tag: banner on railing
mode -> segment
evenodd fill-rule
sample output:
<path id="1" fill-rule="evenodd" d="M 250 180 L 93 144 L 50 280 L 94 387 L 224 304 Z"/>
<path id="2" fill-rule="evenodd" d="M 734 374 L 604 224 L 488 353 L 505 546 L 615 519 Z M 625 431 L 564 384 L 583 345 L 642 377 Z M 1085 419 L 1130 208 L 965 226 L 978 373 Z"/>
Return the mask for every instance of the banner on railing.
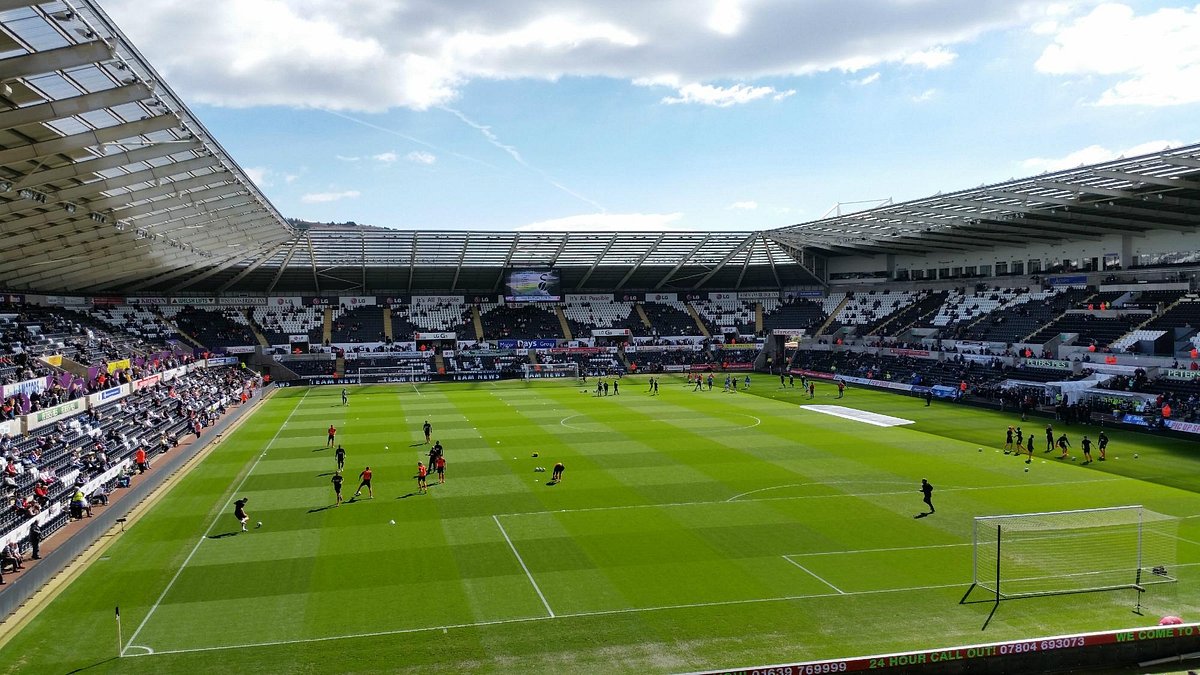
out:
<path id="1" fill-rule="evenodd" d="M 22 394 L 27 396 L 44 391 L 50 386 L 51 377 L 40 377 L 15 383 L 3 385 L 2 392 L 4 398 Z"/>
<path id="2" fill-rule="evenodd" d="M 796 328 L 777 328 L 772 330 L 772 335 L 790 337 L 804 336 L 807 332 L 806 329 Z"/>
<path id="3" fill-rule="evenodd" d="M 1049 369 L 1071 370 L 1073 366 L 1070 361 L 1047 359 L 1026 359 L 1022 362 L 1029 367 Z"/>
<path id="4" fill-rule="evenodd" d="M 1200 434 L 1200 424 L 1175 420 L 1168 420 L 1164 423 L 1167 427 L 1174 431 L 1192 434 Z"/>
<path id="5" fill-rule="evenodd" d="M 646 300 L 650 302 L 672 302 L 677 301 L 677 294 L 673 293 L 646 293 L 645 296 Z"/>
<path id="6" fill-rule="evenodd" d="M 592 329 L 591 333 L 593 337 L 627 337 L 633 335 L 629 329 L 613 328 L 600 328 L 598 329 Z"/>
<path id="7" fill-rule="evenodd" d="M 162 376 L 159 373 L 148 377 L 137 380 L 132 383 L 132 391 L 138 391 L 157 385 L 162 380 Z"/>
<path id="8" fill-rule="evenodd" d="M 566 303 L 589 303 L 593 302 L 602 303 L 608 303 L 613 301 L 613 294 L 568 294 L 564 295 Z"/>
<path id="9" fill-rule="evenodd" d="M 779 293 L 766 291 L 768 292 L 740 292 L 736 295 L 739 300 L 779 300 Z"/>
<path id="10" fill-rule="evenodd" d="M 457 341 L 457 336 L 455 332 L 418 332 L 414 334 L 414 339 L 418 340 L 435 341 Z"/>
<path id="11" fill-rule="evenodd" d="M 239 358 L 231 356 L 227 356 L 225 357 L 212 357 L 207 359 L 205 367 L 214 367 L 228 365 L 235 365 L 239 363 Z"/>
<path id="12" fill-rule="evenodd" d="M 243 307 L 254 306 L 266 306 L 268 302 L 267 298 L 262 296 L 237 296 L 231 297 L 223 296 L 218 299 L 218 305 L 229 306 L 239 306 Z"/>
<path id="13" fill-rule="evenodd" d="M 300 343 L 309 341 L 309 335 L 305 334 L 293 334 L 288 336 L 289 344 L 294 343 Z"/>
<path id="14" fill-rule="evenodd" d="M 210 306 L 218 304 L 216 298 L 210 297 L 170 297 L 170 304 L 175 305 L 206 306 Z"/>
<path id="15" fill-rule="evenodd" d="M 127 296 L 125 299 L 125 303 L 129 305 L 166 305 L 171 304 L 169 298 L 160 296 L 149 296 L 141 297 Z"/>
<path id="16" fill-rule="evenodd" d="M 84 410 L 85 406 L 85 400 L 81 398 L 69 401 L 62 404 L 30 413 L 24 416 L 24 427 L 26 433 L 53 423 L 59 420 Z"/>
<path id="17" fill-rule="evenodd" d="M 362 306 L 376 306 L 376 296 L 341 296 L 339 299 L 340 303 L 348 308 L 352 308 Z"/>
<path id="18" fill-rule="evenodd" d="M 88 395 L 86 398 L 88 407 L 93 408 L 97 407 L 103 404 L 112 402 L 128 396 L 131 392 L 131 384 L 124 384 L 117 387 L 109 388 L 93 394 Z"/>

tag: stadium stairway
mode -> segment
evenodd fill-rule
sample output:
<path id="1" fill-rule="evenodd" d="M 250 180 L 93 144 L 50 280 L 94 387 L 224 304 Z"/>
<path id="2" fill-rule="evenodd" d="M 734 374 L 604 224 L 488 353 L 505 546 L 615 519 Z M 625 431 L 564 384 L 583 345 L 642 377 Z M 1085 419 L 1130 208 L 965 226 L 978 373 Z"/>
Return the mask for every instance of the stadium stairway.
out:
<path id="1" fill-rule="evenodd" d="M 157 307 L 150 305 L 149 308 L 158 318 L 175 332 L 179 337 L 183 341 L 190 344 L 195 348 L 205 349 L 205 346 L 203 345 L 190 335 L 183 331 L 173 320 L 169 319 L 159 311 Z"/>
<path id="2" fill-rule="evenodd" d="M 573 335 L 563 309 L 561 305 L 557 305 L 555 308 L 555 313 L 559 321 L 562 332 L 566 340 L 574 340 Z"/>
<path id="3" fill-rule="evenodd" d="M 435 359 L 434 357 L 436 371 L 439 375 L 443 375 L 447 372 L 445 362 L 443 355 L 439 352 L 440 353 L 435 353 Z"/>
<path id="4" fill-rule="evenodd" d="M 1032 333 L 1023 337 L 1019 342 L 1027 343 L 1046 326 L 1056 324 L 1064 318 L 1072 307 L 1067 307 L 1064 311 L 1057 315 L 1049 322 L 1043 326 L 1043 328 L 1039 328 Z M 1093 292 L 1078 304 L 1085 307 L 1094 298 L 1099 294 Z"/>
<path id="5" fill-rule="evenodd" d="M 827 329 L 834 321 L 837 316 L 850 301 L 853 297 L 853 293 L 847 293 L 834 310 L 830 312 L 826 319 L 814 333 L 814 337 L 821 337 Z"/>
<path id="6" fill-rule="evenodd" d="M 755 304 L 755 330 L 757 335 L 762 335 L 764 331 L 764 310 L 763 305 L 760 301 Z"/>
<path id="7" fill-rule="evenodd" d="M 248 308 L 244 310 L 244 314 L 253 333 L 260 346 L 266 348 L 270 348 L 270 343 L 264 335 L 259 325 L 254 319 L 252 309 Z"/>
<path id="8" fill-rule="evenodd" d="M 635 303 L 634 308 L 644 327 L 650 331 L 653 331 L 653 326 L 645 312 L 645 311 L 641 303 Z"/>
<path id="9" fill-rule="evenodd" d="M 335 361 L 335 374 L 338 379 L 344 376 L 345 372 L 345 360 L 344 356 L 339 352 Z"/>
<path id="10" fill-rule="evenodd" d="M 323 317 L 322 342 L 324 344 L 330 344 L 332 337 L 333 315 L 333 307 L 325 307 Z"/>
<path id="11" fill-rule="evenodd" d="M 711 338 L 711 335 L 701 318 L 699 314 L 690 301 L 684 304 L 685 305 L 691 318 L 692 318 L 701 334 L 706 339 Z"/>
<path id="12" fill-rule="evenodd" d="M 472 305 L 471 309 L 472 317 L 472 322 L 475 332 L 476 340 L 480 342 L 484 341 L 484 333 L 480 310 L 478 305 Z"/>
<path id="13" fill-rule="evenodd" d="M 383 310 L 383 328 L 385 337 L 389 340 L 393 340 L 394 338 L 392 318 L 392 309 L 386 306 Z"/>

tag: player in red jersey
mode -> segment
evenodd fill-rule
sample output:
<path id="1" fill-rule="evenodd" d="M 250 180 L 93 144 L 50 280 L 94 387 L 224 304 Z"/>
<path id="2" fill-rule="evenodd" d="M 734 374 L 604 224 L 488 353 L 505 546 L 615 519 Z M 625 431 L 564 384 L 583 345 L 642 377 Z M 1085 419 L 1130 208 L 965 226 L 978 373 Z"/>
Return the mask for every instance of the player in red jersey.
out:
<path id="1" fill-rule="evenodd" d="M 337 430 L 335 426 L 331 424 L 327 431 L 327 447 L 333 447 L 335 443 L 335 436 Z"/>
<path id="2" fill-rule="evenodd" d="M 368 465 L 360 474 L 360 484 L 354 496 L 354 498 L 360 497 L 361 491 L 364 487 L 368 490 L 369 498 L 373 498 L 372 479 L 373 473 Z"/>

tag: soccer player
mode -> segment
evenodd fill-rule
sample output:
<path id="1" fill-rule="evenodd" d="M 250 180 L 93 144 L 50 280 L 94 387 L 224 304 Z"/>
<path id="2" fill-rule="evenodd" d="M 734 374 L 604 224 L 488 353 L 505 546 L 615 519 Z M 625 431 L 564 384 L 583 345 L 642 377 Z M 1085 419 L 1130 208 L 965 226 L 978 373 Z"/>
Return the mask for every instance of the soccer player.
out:
<path id="1" fill-rule="evenodd" d="M 794 374 L 789 373 L 788 377 L 789 383 L 789 387 L 794 388 L 795 381 Z"/>
<path id="2" fill-rule="evenodd" d="M 418 489 L 418 494 L 423 494 L 427 493 L 427 467 L 419 461 L 417 464 L 417 473 L 416 477 Z"/>
<path id="3" fill-rule="evenodd" d="M 439 455 L 436 460 L 435 467 L 438 478 L 438 484 L 445 484 L 445 471 L 446 461 L 443 456 Z"/>
<path id="4" fill-rule="evenodd" d="M 245 507 L 248 501 L 248 497 L 244 497 L 234 502 L 235 508 L 234 514 L 236 519 L 240 522 L 242 532 L 247 532 L 247 524 L 249 520 L 249 516 L 245 510 Z"/>
<path id="5" fill-rule="evenodd" d="M 1027 442 L 1026 449 L 1027 459 L 1025 463 L 1031 464 L 1034 450 L 1034 442 L 1035 438 L 1033 434 L 1029 434 L 1031 435 L 1027 438 Z"/>
<path id="6" fill-rule="evenodd" d="M 731 376 L 727 373 L 724 383 L 724 392 L 728 392 L 731 391 Z"/>
<path id="7" fill-rule="evenodd" d="M 1014 427 L 1010 425 L 1007 429 L 1006 434 L 1006 440 L 1004 446 L 1003 445 L 1004 454 L 1008 454 L 1012 451 L 1013 445 Z"/>
<path id="8" fill-rule="evenodd" d="M 925 406 L 930 408 L 933 397 L 932 389 L 927 389 L 924 394 Z"/>
<path id="9" fill-rule="evenodd" d="M 1091 449 L 1092 442 L 1087 435 L 1084 435 L 1081 441 L 1081 447 L 1085 461 L 1082 464 L 1087 464 L 1092 462 Z"/>
<path id="10" fill-rule="evenodd" d="M 936 512 L 932 503 L 932 495 L 934 488 L 926 479 L 922 479 L 920 490 L 924 494 L 923 502 L 928 505 L 930 510 L 930 514 Z"/>
<path id="11" fill-rule="evenodd" d="M 344 480 L 339 467 L 339 470 L 335 472 L 331 480 L 335 494 L 335 506 L 339 506 L 343 502 L 342 487 Z"/>
<path id="12" fill-rule="evenodd" d="M 327 447 L 332 447 L 335 443 L 335 436 L 337 430 L 335 426 L 331 424 L 327 432 Z"/>
<path id="13" fill-rule="evenodd" d="M 653 385 L 653 391 L 654 395 L 657 395 L 659 391 L 659 380 L 655 378 Z"/>
<path id="14" fill-rule="evenodd" d="M 428 444 L 430 443 L 432 427 L 429 421 L 425 420 L 422 427 L 425 439 L 424 443 Z"/>
<path id="15" fill-rule="evenodd" d="M 341 391 L 342 405 L 347 407 L 348 403 L 348 390 L 344 388 Z"/>
<path id="16" fill-rule="evenodd" d="M 554 465 L 552 475 L 552 482 L 557 483 L 561 482 L 563 473 L 565 470 L 565 465 L 561 462 L 559 462 Z"/>
<path id="17" fill-rule="evenodd" d="M 1020 426 L 1016 426 L 1015 437 L 1016 441 L 1015 443 L 1014 452 L 1019 453 L 1022 446 L 1024 442 L 1024 434 Z"/>
<path id="18" fill-rule="evenodd" d="M 809 381 L 808 386 L 808 398 L 811 399 L 815 398 L 815 383 Z"/>
<path id="19" fill-rule="evenodd" d="M 649 378 L 648 385 L 647 393 L 652 395 L 654 390 L 655 379 L 653 376 Z"/>
<path id="20" fill-rule="evenodd" d="M 707 385 L 708 391 L 712 391 L 714 384 L 714 375 L 710 372 L 707 378 Z"/>
<path id="21" fill-rule="evenodd" d="M 1057 459 L 1064 459 L 1068 457 L 1070 444 L 1067 436 L 1064 432 L 1057 440 L 1057 444 L 1063 453 Z"/>
<path id="22" fill-rule="evenodd" d="M 786 387 L 786 375 L 781 369 L 780 376 L 780 388 L 782 389 Z"/>
<path id="23" fill-rule="evenodd" d="M 744 389 L 749 389 L 751 385 L 751 379 L 750 375 L 747 374 L 744 378 Z"/>
<path id="24" fill-rule="evenodd" d="M 619 395 L 619 381 L 614 381 L 613 384 L 613 391 L 614 395 Z"/>
<path id="25" fill-rule="evenodd" d="M 1109 440 L 1105 432 L 1101 431 L 1098 436 L 1098 449 L 1100 454 L 1099 461 L 1106 461 L 1106 450 Z"/>
<path id="26" fill-rule="evenodd" d="M 335 451 L 335 457 L 337 464 L 337 471 L 339 472 L 343 471 L 346 453 L 345 449 L 339 443 Z"/>
<path id="27" fill-rule="evenodd" d="M 1047 424 L 1045 431 L 1046 439 L 1046 449 L 1043 451 L 1046 453 L 1050 453 L 1054 446 L 1054 433 L 1053 428 L 1051 424 Z"/>
<path id="28" fill-rule="evenodd" d="M 838 380 L 837 386 L 838 388 L 838 397 L 839 399 L 844 397 L 845 385 L 844 381 Z"/>
<path id="29" fill-rule="evenodd" d="M 695 379 L 694 392 L 699 391 L 703 391 L 703 385 L 704 387 L 703 379 L 698 373 Z"/>
<path id="30" fill-rule="evenodd" d="M 360 473 L 360 483 L 353 498 L 359 498 L 361 491 L 364 487 L 368 490 L 369 498 L 373 499 L 372 478 L 373 474 L 369 466 L 366 466 L 364 470 Z"/>

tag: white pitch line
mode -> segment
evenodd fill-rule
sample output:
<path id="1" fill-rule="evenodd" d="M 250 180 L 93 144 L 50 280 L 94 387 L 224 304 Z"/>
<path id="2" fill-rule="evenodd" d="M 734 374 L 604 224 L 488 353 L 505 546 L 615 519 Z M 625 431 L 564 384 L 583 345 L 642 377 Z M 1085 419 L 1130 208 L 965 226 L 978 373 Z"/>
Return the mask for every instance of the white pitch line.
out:
<path id="1" fill-rule="evenodd" d="M 147 647 L 130 645 L 127 649 L 146 649 L 150 653 L 128 655 L 128 659 L 147 656 L 219 651 L 323 642 L 352 639 L 378 637 L 454 629 L 463 629 L 532 622 L 649 612 L 794 601 L 799 600 L 888 594 L 952 588 L 964 588 L 970 585 L 969 580 L 956 583 L 833 593 L 808 594 L 737 600 L 733 600 L 579 612 L 565 614 L 497 620 L 350 634 L 217 646 L 154 651 Z M 1173 567 L 1200 567 L 1200 563 L 1182 563 Z"/>
<path id="2" fill-rule="evenodd" d="M 271 447 L 294 414 L 302 405 L 308 394 L 313 389 L 309 388 L 305 392 L 279 428 L 231 494 L 225 505 L 220 509 L 217 515 L 205 530 L 193 548 L 129 639 L 126 646 L 119 655 L 124 656 L 128 649 L 135 647 L 134 643 L 138 635 L 161 604 L 163 600 L 215 525 L 225 512 L 225 510 L 240 490 Z"/>
<path id="3" fill-rule="evenodd" d="M 841 493 L 821 495 L 799 495 L 740 500 L 736 502 L 724 500 L 639 504 L 568 509 L 502 513 L 495 515 L 505 517 L 575 513 L 632 509 L 661 508 L 727 504 L 731 503 L 750 503 L 797 500 L 847 498 L 861 498 L 866 497 L 908 495 L 919 492 L 915 490 L 861 493 Z M 939 493 L 951 492 L 1019 488 L 1030 487 L 1029 483 L 986 486 L 939 488 Z M 1080 485 L 1094 483 L 1115 482 L 1129 479 L 1124 477 L 1068 481 L 1059 481 L 1035 484 L 1039 487 L 1061 485 Z"/>
<path id="4" fill-rule="evenodd" d="M 886 552 L 904 551 L 930 549 L 972 546 L 973 542 L 959 543 L 897 547 L 878 548 L 868 549 L 854 549 L 835 551 L 829 551 L 786 554 L 784 558 L 795 557 L 803 557 L 837 555 L 865 553 Z"/>
<path id="5" fill-rule="evenodd" d="M 786 555 L 782 556 L 785 560 L 808 574 L 814 578 L 828 586 L 841 595 L 845 595 L 846 593 L 825 579 L 790 558 Z"/>
<path id="6" fill-rule="evenodd" d="M 749 495 L 764 492 L 795 487 L 803 487 L 813 485 L 866 484 L 908 484 L 912 481 L 875 481 L 866 480 L 862 481 L 817 481 L 805 483 L 781 485 L 758 489 L 742 493 L 729 498 L 725 502 L 732 502 Z"/>
<path id="7" fill-rule="evenodd" d="M 534 578 L 497 516 L 493 515 L 493 520 L 497 525 L 501 532 L 527 576 L 530 582 L 546 609 L 550 618 L 554 618 L 555 614 Z"/>
<path id="8" fill-rule="evenodd" d="M 412 386 L 414 390 L 419 396 L 423 396 L 422 392 L 420 390 L 415 384 L 410 385 Z"/>

